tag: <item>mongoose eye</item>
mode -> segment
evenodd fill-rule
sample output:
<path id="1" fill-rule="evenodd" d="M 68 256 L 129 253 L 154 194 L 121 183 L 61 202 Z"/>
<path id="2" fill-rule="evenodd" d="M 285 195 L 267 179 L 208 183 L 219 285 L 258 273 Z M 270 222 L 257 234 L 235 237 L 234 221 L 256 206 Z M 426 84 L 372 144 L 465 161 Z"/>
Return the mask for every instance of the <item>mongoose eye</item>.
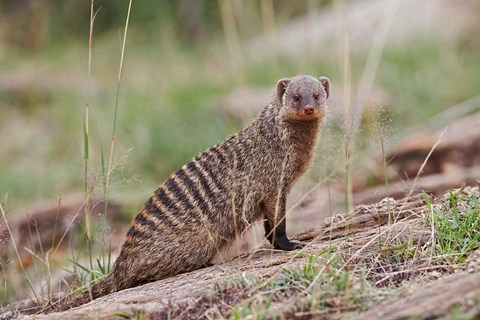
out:
<path id="1" fill-rule="evenodd" d="M 314 93 L 313 96 L 314 99 L 317 100 L 319 99 L 319 94 L 318 93 Z"/>
<path id="2" fill-rule="evenodd" d="M 293 99 L 295 102 L 299 102 L 301 100 L 301 96 L 297 94 L 296 93 L 293 97 Z"/>

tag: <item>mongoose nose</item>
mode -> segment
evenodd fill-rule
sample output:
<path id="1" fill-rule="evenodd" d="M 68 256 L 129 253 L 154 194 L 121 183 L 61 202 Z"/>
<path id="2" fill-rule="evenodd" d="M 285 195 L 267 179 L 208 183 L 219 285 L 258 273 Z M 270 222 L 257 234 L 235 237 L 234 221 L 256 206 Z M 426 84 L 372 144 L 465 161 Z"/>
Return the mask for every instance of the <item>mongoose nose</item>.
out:
<path id="1" fill-rule="evenodd" d="M 314 112 L 314 110 L 313 106 L 309 105 L 308 105 L 304 107 L 304 113 L 307 115 L 312 115 Z"/>

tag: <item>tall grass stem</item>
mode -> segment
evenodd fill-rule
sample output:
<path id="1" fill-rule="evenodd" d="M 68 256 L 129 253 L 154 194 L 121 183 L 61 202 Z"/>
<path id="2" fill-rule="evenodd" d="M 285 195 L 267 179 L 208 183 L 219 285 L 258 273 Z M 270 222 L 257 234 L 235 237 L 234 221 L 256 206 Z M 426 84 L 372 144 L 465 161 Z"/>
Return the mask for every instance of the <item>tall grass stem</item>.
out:
<path id="1" fill-rule="evenodd" d="M 122 45 L 120 61 L 118 73 L 117 84 L 117 88 L 114 112 L 112 134 L 109 157 L 108 168 L 106 174 L 105 186 L 104 191 L 104 208 L 102 228 L 102 256 L 103 264 L 105 267 L 105 235 L 107 227 L 107 215 L 109 196 L 110 186 L 110 182 L 112 171 L 113 161 L 113 157 L 115 142 L 115 137 L 117 120 L 120 86 L 122 75 L 123 69 L 125 48 L 128 29 L 129 21 L 131 10 L 132 0 L 129 1 L 129 2 L 125 25 L 123 38 Z M 109 269 L 110 265 L 106 267 Z"/>
<path id="2" fill-rule="evenodd" d="M 90 267 L 93 268 L 91 245 L 91 202 L 89 188 L 88 170 L 89 154 L 89 118 L 90 98 L 91 76 L 92 55 L 93 45 L 93 30 L 95 14 L 94 13 L 94 0 L 90 0 L 89 38 L 88 51 L 88 63 L 87 70 L 88 68 L 87 85 L 87 93 L 84 117 L 83 129 L 84 145 L 84 199 L 85 229 L 88 245 Z"/>

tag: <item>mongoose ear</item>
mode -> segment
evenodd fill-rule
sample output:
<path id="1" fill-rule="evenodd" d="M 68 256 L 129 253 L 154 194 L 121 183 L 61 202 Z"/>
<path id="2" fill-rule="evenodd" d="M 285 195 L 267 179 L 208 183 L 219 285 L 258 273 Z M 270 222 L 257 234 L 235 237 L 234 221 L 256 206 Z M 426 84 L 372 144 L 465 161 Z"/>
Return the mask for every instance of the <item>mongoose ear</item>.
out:
<path id="1" fill-rule="evenodd" d="M 285 92 L 287 87 L 290 82 L 290 79 L 286 78 L 285 78 L 278 80 L 276 89 L 277 91 L 277 97 L 280 102 L 282 101 L 282 97 Z"/>
<path id="2" fill-rule="evenodd" d="M 326 77 L 319 77 L 319 81 L 321 82 L 325 89 L 326 94 L 326 98 L 328 98 L 330 93 L 330 80 Z"/>

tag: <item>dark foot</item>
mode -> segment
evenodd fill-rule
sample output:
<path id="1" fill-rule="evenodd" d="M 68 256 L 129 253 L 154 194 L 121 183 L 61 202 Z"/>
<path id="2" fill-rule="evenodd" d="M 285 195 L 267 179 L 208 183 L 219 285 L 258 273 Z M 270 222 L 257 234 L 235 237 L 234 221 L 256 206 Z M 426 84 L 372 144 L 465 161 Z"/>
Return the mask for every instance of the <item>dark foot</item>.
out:
<path id="1" fill-rule="evenodd" d="M 306 246 L 306 244 L 298 242 L 295 242 L 287 240 L 288 241 L 281 241 L 274 244 L 275 249 L 279 249 L 289 251 L 300 249 L 301 249 Z"/>

